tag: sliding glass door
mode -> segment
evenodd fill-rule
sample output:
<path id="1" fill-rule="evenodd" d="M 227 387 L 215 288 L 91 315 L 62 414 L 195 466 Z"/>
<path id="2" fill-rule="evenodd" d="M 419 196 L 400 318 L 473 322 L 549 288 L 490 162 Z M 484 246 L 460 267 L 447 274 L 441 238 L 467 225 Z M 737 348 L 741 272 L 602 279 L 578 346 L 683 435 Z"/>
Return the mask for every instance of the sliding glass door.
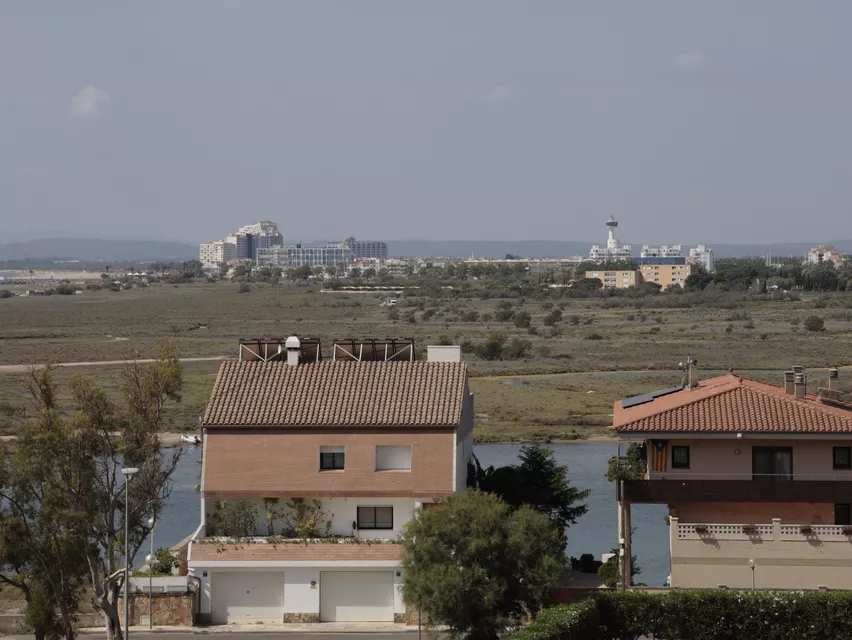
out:
<path id="1" fill-rule="evenodd" d="M 793 458 L 792 447 L 753 447 L 753 479 L 769 481 L 793 481 Z"/>

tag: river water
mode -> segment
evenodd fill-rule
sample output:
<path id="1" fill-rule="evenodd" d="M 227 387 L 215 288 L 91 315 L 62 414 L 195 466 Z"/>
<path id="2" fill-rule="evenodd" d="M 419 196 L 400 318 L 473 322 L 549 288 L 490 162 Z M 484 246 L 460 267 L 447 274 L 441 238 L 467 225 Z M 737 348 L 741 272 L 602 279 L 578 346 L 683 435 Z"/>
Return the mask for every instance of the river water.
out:
<path id="1" fill-rule="evenodd" d="M 551 446 L 559 463 L 568 465 L 570 482 L 575 487 L 592 490 L 585 502 L 590 508 L 568 531 L 568 554 L 575 556 L 590 552 L 597 558 L 617 546 L 617 515 L 614 485 L 605 478 L 609 458 L 615 454 L 615 443 L 608 443 L 582 443 Z M 174 486 L 155 533 L 155 547 L 167 547 L 176 544 L 196 529 L 200 521 L 200 498 L 195 488 L 199 481 L 200 471 L 200 448 L 191 447 L 186 452 L 174 476 Z M 652 586 L 662 586 L 668 573 L 668 528 L 664 520 L 667 511 L 664 505 L 632 505 L 634 553 L 643 572 L 634 579 Z M 516 463 L 520 445 L 489 445 L 476 445 L 475 453 L 483 466 L 500 466 Z M 133 563 L 141 567 L 149 548 L 147 542 Z"/>

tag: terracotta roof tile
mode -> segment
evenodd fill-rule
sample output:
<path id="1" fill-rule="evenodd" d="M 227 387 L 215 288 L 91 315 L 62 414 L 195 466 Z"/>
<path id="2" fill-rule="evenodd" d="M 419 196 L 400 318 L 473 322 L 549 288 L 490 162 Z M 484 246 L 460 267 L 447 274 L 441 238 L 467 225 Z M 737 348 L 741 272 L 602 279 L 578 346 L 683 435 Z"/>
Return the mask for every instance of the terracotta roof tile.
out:
<path id="1" fill-rule="evenodd" d="M 205 427 L 454 427 L 459 424 L 467 376 L 465 363 L 449 362 L 367 362 L 331 361 L 293 366 L 283 362 L 252 362 L 228 361 L 221 365 L 203 420 Z"/>
<path id="2" fill-rule="evenodd" d="M 620 401 L 615 403 L 613 428 L 619 432 L 750 432 L 823 433 L 852 433 L 852 411 L 822 404 L 817 396 L 807 395 L 801 400 L 785 393 L 783 388 L 732 375 L 704 380 L 697 389 L 680 391 L 634 407 L 623 408 Z"/>

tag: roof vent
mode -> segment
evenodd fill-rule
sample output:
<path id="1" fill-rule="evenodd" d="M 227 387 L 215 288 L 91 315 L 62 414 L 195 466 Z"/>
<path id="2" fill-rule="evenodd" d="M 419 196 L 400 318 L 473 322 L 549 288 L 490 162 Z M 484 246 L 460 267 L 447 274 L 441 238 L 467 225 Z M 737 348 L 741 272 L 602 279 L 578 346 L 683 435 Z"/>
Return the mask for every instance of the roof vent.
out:
<path id="1" fill-rule="evenodd" d="M 288 365 L 298 365 L 300 360 L 301 350 L 301 343 L 298 337 L 294 336 L 289 336 L 285 342 L 285 347 L 287 354 L 287 361 Z"/>

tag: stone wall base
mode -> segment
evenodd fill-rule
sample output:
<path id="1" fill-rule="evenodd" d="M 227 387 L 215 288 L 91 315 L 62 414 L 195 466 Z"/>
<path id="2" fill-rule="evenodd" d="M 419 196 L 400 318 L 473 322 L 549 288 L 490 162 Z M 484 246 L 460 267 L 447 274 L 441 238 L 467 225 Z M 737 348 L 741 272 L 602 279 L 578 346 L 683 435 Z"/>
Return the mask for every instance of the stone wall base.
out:
<path id="1" fill-rule="evenodd" d="M 175 626 L 193 626 L 195 614 L 195 597 L 193 593 L 183 594 L 156 594 L 152 594 L 153 618 L 154 626 L 162 625 Z M 147 617 L 149 612 L 149 595 L 136 593 L 130 595 L 129 605 L 131 625 L 140 625 L 143 617 Z M 120 597 L 118 603 L 119 616 L 124 627 L 124 616 L 123 597 Z"/>
<path id="2" fill-rule="evenodd" d="M 310 613 L 301 612 L 297 613 L 284 613 L 282 623 L 320 623 L 320 617 L 318 613 Z"/>

